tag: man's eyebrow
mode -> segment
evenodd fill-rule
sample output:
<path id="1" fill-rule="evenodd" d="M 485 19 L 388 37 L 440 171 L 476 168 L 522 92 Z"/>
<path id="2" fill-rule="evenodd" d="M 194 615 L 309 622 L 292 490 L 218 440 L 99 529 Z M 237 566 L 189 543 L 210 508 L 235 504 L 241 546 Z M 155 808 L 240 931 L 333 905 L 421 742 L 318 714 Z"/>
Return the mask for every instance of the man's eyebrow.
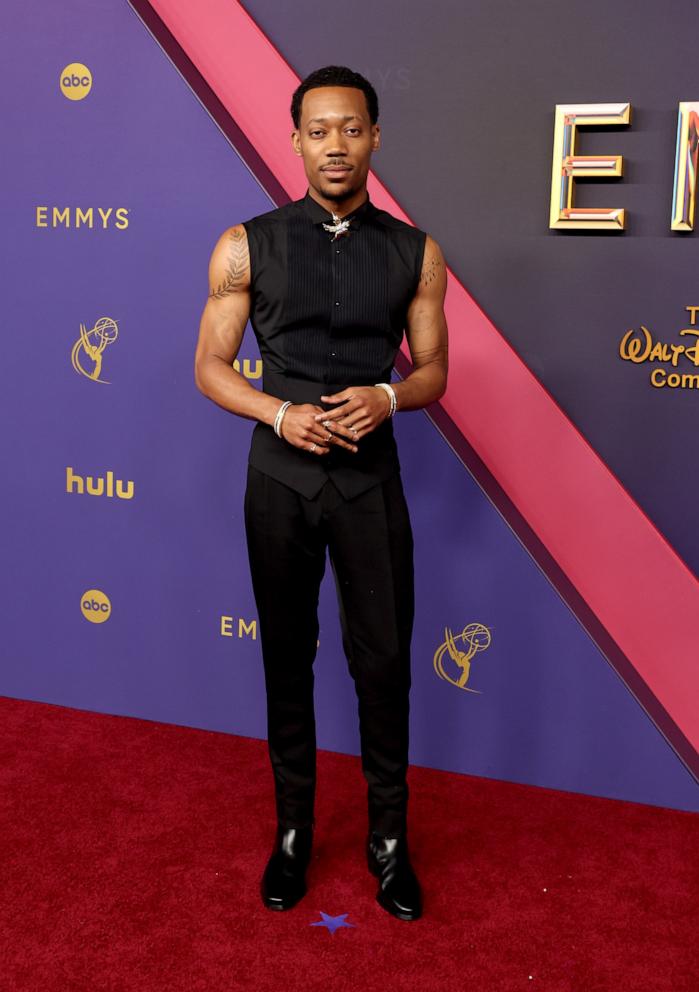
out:
<path id="1" fill-rule="evenodd" d="M 355 120 L 353 119 L 362 120 L 357 115 L 346 115 L 341 118 L 344 121 Z M 315 122 L 326 123 L 328 118 L 313 118 L 308 121 L 309 124 Z"/>

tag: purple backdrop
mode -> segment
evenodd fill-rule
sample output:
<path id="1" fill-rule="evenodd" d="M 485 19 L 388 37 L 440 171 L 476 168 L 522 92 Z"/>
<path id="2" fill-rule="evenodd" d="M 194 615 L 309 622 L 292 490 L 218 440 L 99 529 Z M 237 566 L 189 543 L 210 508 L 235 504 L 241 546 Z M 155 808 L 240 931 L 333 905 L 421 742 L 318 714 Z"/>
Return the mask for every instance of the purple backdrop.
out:
<path id="1" fill-rule="evenodd" d="M 264 738 L 264 685 L 241 515 L 251 423 L 224 412 L 195 391 L 192 365 L 211 249 L 223 228 L 274 206 L 126 3 L 110 0 L 62 5 L 15 0 L 2 48 L 10 76 L 23 82 L 2 92 L 8 154 L 3 162 L 6 328 L 2 381 L 5 638 L 0 693 Z M 610 338 L 650 314 L 672 324 L 695 282 L 696 244 L 668 238 L 668 209 L 656 209 L 648 174 L 641 194 L 647 217 L 623 240 L 550 238 L 546 229 L 552 109 L 556 101 L 643 99 L 649 86 L 638 49 L 622 73 L 616 49 L 596 61 L 596 82 L 556 57 L 565 25 L 553 20 L 543 55 L 518 79 L 504 45 L 536 43 L 545 14 L 524 20 L 509 40 L 497 29 L 503 11 L 525 17 L 520 6 L 449 5 L 439 23 L 400 19 L 395 4 L 365 9 L 390 24 L 395 64 L 386 65 L 385 35 L 362 33 L 361 48 L 314 21 L 309 3 L 286 15 L 258 1 L 248 7 L 301 76 L 315 66 L 322 51 L 373 76 L 382 99 L 385 151 L 376 171 L 417 221 L 440 241 L 454 270 L 543 380 L 687 558 L 698 562 L 683 500 L 693 490 L 688 395 L 659 403 L 615 357 Z M 426 766 L 698 811 L 698 786 L 427 417 L 414 411 L 397 417 L 396 430 L 416 541 L 417 616 L 413 647 L 412 762 Z M 329 566 L 321 596 L 321 644 L 316 664 L 319 747 L 358 754 L 356 700 L 342 651 Z M 677 99 L 693 97 L 675 39 L 658 48 L 649 23 L 636 41 L 677 75 L 653 72 L 653 99 L 636 138 L 673 127 Z M 491 630 L 492 644 L 473 659 L 467 692 L 438 677 L 432 661 L 448 626 L 457 635 L 471 622 Z M 102 316 L 117 321 L 118 337 L 103 350 L 102 384 L 76 372 L 70 358 L 82 324 L 91 331 Z M 132 499 L 66 491 L 66 470 L 133 483 Z M 511 178 L 492 195 L 479 163 L 501 154 L 504 130 L 516 151 Z M 91 70 L 93 83 L 85 100 L 68 100 L 58 85 L 63 68 L 77 59 Z M 88 623 L 79 605 L 90 588 L 107 593 L 112 613 L 104 624 Z M 443 146 L 426 160 L 420 120 L 444 120 Z M 643 445 L 609 409 L 643 407 Z M 451 64 L 441 45 L 468 28 L 468 55 Z M 675 276 L 671 286 L 637 276 L 655 266 L 658 255 Z M 240 356 L 254 372 L 259 355 L 249 327 Z M 666 134 L 643 154 L 662 149 L 663 189 L 673 141 Z M 506 127 L 487 94 L 513 100 Z M 94 210 L 94 227 L 75 226 L 77 208 Z M 468 85 L 480 57 L 480 108 Z M 53 208 L 70 208 L 70 225 L 51 222 Z M 648 461 L 662 453 L 667 471 L 651 475 Z M 589 3 L 575 2 L 567 9 L 589 19 Z M 577 327 L 564 333 L 572 295 Z M 601 287 L 602 300 L 578 291 L 583 284 Z M 681 457 L 685 485 L 669 483 Z M 116 209 L 126 209 L 129 224 L 120 229 Z M 113 210 L 104 228 L 97 209 Z"/>

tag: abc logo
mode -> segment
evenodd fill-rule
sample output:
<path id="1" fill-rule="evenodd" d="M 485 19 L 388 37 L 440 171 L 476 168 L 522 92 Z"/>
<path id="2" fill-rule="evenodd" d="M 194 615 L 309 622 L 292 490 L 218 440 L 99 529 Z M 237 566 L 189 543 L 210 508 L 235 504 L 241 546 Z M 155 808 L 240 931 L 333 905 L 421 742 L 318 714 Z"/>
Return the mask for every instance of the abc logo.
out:
<path id="1" fill-rule="evenodd" d="M 84 617 L 89 621 L 93 623 L 102 623 L 109 619 L 111 612 L 111 603 L 108 596 L 102 591 L 95 589 L 90 589 L 84 593 L 81 599 L 81 610 Z"/>
<path id="2" fill-rule="evenodd" d="M 60 76 L 60 85 L 61 91 L 66 98 L 74 101 L 81 100 L 87 96 L 91 89 L 92 83 L 92 76 L 90 71 L 83 63 L 71 63 L 64 68 Z"/>

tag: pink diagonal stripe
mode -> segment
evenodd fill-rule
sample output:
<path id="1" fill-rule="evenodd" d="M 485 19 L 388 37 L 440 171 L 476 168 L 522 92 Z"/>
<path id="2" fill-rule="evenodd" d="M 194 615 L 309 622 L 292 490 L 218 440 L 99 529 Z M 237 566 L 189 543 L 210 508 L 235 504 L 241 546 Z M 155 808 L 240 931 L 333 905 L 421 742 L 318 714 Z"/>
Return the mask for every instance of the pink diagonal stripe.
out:
<path id="1" fill-rule="evenodd" d="M 693 746 L 699 746 L 699 651 L 698 646 L 699 582 L 660 533 L 459 282 L 450 270 L 446 306 L 450 332 L 450 382 L 441 404 L 607 630 Z M 307 184 L 300 159 L 293 154 L 289 137 L 292 127 L 288 105 L 299 78 L 238 2 L 227 0 L 152 0 L 154 9 L 289 195 L 296 200 L 306 192 Z M 411 220 L 372 173 L 368 186 L 373 202 L 405 220 Z M 236 220 L 222 216 L 222 225 Z"/>

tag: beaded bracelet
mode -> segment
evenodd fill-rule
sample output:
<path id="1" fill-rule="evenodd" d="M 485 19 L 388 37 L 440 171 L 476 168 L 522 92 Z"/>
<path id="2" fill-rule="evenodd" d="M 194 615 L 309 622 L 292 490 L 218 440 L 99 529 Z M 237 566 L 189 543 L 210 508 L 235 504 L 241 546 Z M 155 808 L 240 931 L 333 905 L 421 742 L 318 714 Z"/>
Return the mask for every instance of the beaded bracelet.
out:
<path id="1" fill-rule="evenodd" d="M 390 398 L 390 406 L 389 417 L 391 417 L 395 414 L 397 406 L 397 400 L 395 392 L 389 383 L 380 382 L 375 384 L 375 385 L 380 387 L 386 391 Z"/>
<path id="2" fill-rule="evenodd" d="M 278 410 L 274 422 L 274 430 L 276 435 L 281 438 L 282 437 L 281 430 L 281 424 L 284 414 L 289 406 L 292 405 L 292 401 L 284 401 Z"/>

